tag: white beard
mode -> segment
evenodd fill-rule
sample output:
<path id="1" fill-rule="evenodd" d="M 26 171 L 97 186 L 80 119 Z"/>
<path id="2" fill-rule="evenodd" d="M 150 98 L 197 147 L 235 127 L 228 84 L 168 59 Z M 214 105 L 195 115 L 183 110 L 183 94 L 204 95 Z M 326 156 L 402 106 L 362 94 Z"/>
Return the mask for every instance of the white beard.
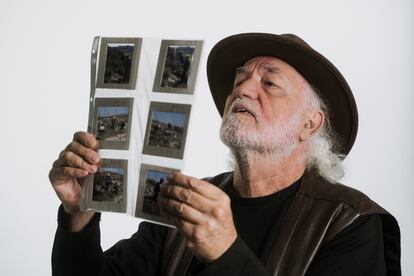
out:
<path id="1" fill-rule="evenodd" d="M 250 150 L 262 154 L 266 154 L 270 158 L 274 160 L 278 160 L 289 155 L 295 150 L 299 143 L 299 134 L 298 132 L 300 120 L 299 119 L 301 114 L 297 114 L 289 120 L 277 126 L 271 125 L 265 125 L 262 120 L 260 114 L 260 108 L 253 102 L 245 98 L 239 99 L 234 100 L 226 115 L 223 118 L 220 133 L 220 137 L 224 144 L 228 146 L 233 152 L 245 153 Z M 232 112 L 233 107 L 238 104 L 244 104 L 256 116 L 256 123 L 248 122 L 243 117 L 248 115 L 244 115 Z"/>

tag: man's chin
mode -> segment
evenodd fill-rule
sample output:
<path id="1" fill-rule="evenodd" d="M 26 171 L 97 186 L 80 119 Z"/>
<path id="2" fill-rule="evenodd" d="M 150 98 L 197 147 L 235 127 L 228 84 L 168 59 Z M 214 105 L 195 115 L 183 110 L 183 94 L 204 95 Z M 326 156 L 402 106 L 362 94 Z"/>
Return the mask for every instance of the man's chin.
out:
<path id="1" fill-rule="evenodd" d="M 221 141 L 231 150 L 234 151 L 244 150 L 244 151 L 254 146 L 255 143 L 249 138 L 248 130 L 239 128 L 228 127 L 225 129 L 221 129 L 220 134 Z"/>
<path id="2" fill-rule="evenodd" d="M 244 155 L 248 153 L 260 154 L 269 158 L 273 160 L 279 160 L 289 155 L 297 148 L 298 144 L 292 143 L 287 142 L 278 144 L 269 144 L 269 141 L 257 141 L 249 136 L 248 132 L 244 132 L 240 129 L 230 129 L 226 128 L 224 132 L 220 132 L 220 137 L 223 143 L 235 154 L 239 154 Z"/>

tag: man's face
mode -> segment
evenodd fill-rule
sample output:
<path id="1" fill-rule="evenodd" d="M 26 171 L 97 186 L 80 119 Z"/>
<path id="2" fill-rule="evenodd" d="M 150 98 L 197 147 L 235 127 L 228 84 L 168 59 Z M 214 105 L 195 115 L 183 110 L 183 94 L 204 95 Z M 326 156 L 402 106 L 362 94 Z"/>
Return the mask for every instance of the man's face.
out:
<path id="1" fill-rule="evenodd" d="M 220 134 L 223 142 L 231 148 L 236 150 L 241 149 L 249 150 L 270 154 L 276 158 L 288 155 L 295 149 L 299 142 L 299 136 L 305 123 L 305 116 L 310 96 L 308 82 L 292 67 L 280 59 L 269 57 L 256 57 L 246 62 L 242 67 L 237 68 L 233 91 L 227 98 Z"/>

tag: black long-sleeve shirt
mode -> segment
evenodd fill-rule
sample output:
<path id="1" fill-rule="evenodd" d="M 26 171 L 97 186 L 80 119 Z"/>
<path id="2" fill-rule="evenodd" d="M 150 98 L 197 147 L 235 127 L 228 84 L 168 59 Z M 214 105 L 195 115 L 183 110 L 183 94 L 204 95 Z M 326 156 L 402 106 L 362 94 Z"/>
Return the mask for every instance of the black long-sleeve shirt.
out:
<path id="1" fill-rule="evenodd" d="M 99 226 L 100 214 L 96 214 L 83 231 L 72 233 L 66 230 L 66 216 L 62 208 L 59 209 L 58 224 L 52 256 L 52 267 L 53 275 L 117 275 L 160 275 L 161 252 L 164 238 L 167 232 L 166 227 L 145 222 L 141 223 L 138 230 L 130 239 L 122 240 L 103 253 L 100 244 L 100 233 Z M 276 234 L 286 210 L 298 188 L 298 182 L 281 191 L 268 196 L 257 198 L 240 198 L 230 186 L 226 190 L 230 197 L 235 224 L 238 232 L 238 237 L 231 247 L 218 259 L 211 263 L 204 265 L 193 258 L 187 275 L 207 276 L 212 275 L 271 275 L 265 268 L 264 264 L 270 251 L 271 244 L 268 240 L 269 236 Z M 377 214 L 359 219 L 341 232 L 318 252 L 306 275 L 330 276 L 353 275 L 386 275 L 383 245 L 382 240 L 382 228 L 381 219 Z"/>

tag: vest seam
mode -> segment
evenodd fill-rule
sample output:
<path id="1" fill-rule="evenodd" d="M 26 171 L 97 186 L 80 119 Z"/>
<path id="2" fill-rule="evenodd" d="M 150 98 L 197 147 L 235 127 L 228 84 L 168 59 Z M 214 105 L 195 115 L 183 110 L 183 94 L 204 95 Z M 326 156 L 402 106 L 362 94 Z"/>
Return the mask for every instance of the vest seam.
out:
<path id="1" fill-rule="evenodd" d="M 312 196 L 302 191 L 298 191 L 298 193 L 300 193 L 304 196 L 310 199 L 315 200 L 325 201 L 327 202 L 334 203 L 343 204 L 350 208 L 360 215 L 362 214 L 356 207 L 352 206 L 349 202 L 342 200 L 331 200 L 329 199 Z"/>

